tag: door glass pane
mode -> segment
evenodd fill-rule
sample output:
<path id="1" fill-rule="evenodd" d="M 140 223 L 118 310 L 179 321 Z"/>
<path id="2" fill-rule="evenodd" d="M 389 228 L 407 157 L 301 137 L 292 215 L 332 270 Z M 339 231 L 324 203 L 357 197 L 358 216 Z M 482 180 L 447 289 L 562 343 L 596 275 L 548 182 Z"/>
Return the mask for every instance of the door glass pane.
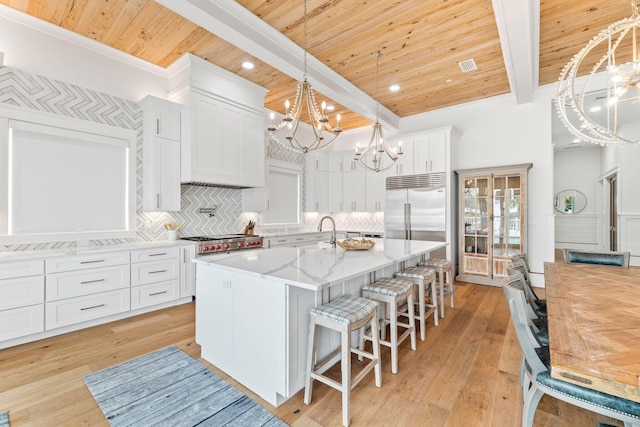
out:
<path id="1" fill-rule="evenodd" d="M 477 253 L 486 255 L 488 253 L 487 249 L 488 249 L 487 241 L 487 237 L 478 237 L 477 240 Z"/>
<path id="2" fill-rule="evenodd" d="M 477 181 L 478 195 L 484 197 L 488 196 L 489 181 L 488 178 L 478 178 Z"/>
<path id="3" fill-rule="evenodd" d="M 487 216 L 488 214 L 488 200 L 486 197 L 482 197 L 477 199 L 478 205 L 477 203 L 478 212 L 479 216 Z"/>
<path id="4" fill-rule="evenodd" d="M 493 182 L 494 184 L 493 190 L 494 192 L 494 196 L 504 196 L 504 191 L 506 187 L 506 178 L 504 177 L 496 177 Z"/>
<path id="5" fill-rule="evenodd" d="M 466 236 L 465 239 L 465 247 L 464 249 L 465 253 L 470 254 L 475 254 L 476 250 L 476 241 L 475 237 L 471 236 Z"/>

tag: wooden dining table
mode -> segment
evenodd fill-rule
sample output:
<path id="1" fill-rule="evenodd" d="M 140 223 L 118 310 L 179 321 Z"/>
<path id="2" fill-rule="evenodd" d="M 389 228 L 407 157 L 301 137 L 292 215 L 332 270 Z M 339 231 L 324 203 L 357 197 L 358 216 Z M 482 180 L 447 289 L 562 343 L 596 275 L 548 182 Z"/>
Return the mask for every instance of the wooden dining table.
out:
<path id="1" fill-rule="evenodd" d="M 548 318 L 551 377 L 635 401 L 640 403 L 640 267 L 627 268 L 582 264 L 548 263 L 544 267 Z"/>

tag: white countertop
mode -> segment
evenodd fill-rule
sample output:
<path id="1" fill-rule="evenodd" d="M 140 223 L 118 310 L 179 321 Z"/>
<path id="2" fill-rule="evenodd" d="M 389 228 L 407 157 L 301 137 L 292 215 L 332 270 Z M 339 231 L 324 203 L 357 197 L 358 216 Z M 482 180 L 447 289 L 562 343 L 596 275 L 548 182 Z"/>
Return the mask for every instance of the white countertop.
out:
<path id="1" fill-rule="evenodd" d="M 298 248 L 280 247 L 268 249 L 244 251 L 220 259 L 215 257 L 202 257 L 195 260 L 197 265 L 211 266 L 234 271 L 240 271 L 248 275 L 261 278 L 282 281 L 289 285 L 315 290 L 348 280 L 428 252 L 446 246 L 447 242 L 419 241 L 409 241 L 393 239 L 373 239 L 377 244 L 372 250 L 348 251 L 341 248 L 332 248 L 306 247 Z"/>
<path id="2" fill-rule="evenodd" d="M 166 240 L 164 241 L 146 241 L 107 245 L 98 245 L 75 247 L 69 247 L 48 249 L 19 251 L 0 251 L 0 262 L 7 261 L 17 261 L 62 256 L 77 255 L 99 253 L 127 250 L 147 249 L 149 248 L 194 245 L 194 242 L 183 240 L 172 241 Z"/>

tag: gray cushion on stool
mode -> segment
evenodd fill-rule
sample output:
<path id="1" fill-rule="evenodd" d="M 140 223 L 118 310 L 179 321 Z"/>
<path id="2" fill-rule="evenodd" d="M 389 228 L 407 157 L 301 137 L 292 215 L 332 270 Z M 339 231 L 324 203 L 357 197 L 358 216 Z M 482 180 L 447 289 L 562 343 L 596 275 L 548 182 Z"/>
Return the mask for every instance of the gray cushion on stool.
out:
<path id="1" fill-rule="evenodd" d="M 342 324 L 348 324 L 356 322 L 365 318 L 371 314 L 378 305 L 378 302 L 365 298 L 348 295 L 344 295 L 330 302 L 320 306 L 314 307 L 310 310 L 310 313 L 320 318 L 324 318 Z"/>
<path id="2" fill-rule="evenodd" d="M 430 258 L 419 263 L 420 266 L 431 267 L 442 268 L 446 270 L 452 267 L 452 263 L 450 260 L 437 258 Z"/>
<path id="3" fill-rule="evenodd" d="M 404 269 L 401 272 L 395 273 L 395 276 L 401 278 L 406 278 L 421 279 L 425 281 L 430 282 L 434 280 L 436 271 L 427 267 L 419 266 L 413 266 Z"/>
<path id="4" fill-rule="evenodd" d="M 414 284 L 410 281 L 398 278 L 384 278 L 377 280 L 373 283 L 363 287 L 362 291 L 374 294 L 384 295 L 394 297 L 401 295 L 413 289 Z"/>

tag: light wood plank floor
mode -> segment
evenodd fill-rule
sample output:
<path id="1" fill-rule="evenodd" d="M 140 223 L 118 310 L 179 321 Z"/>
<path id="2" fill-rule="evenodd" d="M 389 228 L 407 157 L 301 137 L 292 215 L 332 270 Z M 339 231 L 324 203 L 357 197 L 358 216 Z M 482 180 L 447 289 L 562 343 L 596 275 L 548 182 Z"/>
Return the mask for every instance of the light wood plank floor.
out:
<path id="1" fill-rule="evenodd" d="M 418 341 L 418 351 L 411 351 L 408 340 L 400 351 L 399 374 L 391 375 L 389 350 L 383 348 L 383 387 L 375 388 L 372 373 L 352 391 L 352 426 L 519 426 L 523 394 L 518 384 L 519 349 L 501 288 L 457 283 L 456 309 L 446 309 L 446 316 L 436 328 L 430 320 L 427 326 L 427 341 Z M 0 351 L 0 411 L 9 409 L 11 426 L 109 426 L 82 380 L 83 376 L 170 345 L 176 345 L 256 400 L 293 427 L 341 426 L 340 393 L 316 381 L 312 404 L 304 405 L 302 391 L 278 408 L 273 408 L 198 356 L 201 348 L 194 342 L 194 303 L 180 306 Z M 598 421 L 620 424 L 545 396 L 539 406 L 533 426 L 595 426 Z M 339 368 L 335 367 L 330 371 L 339 379 Z"/>

